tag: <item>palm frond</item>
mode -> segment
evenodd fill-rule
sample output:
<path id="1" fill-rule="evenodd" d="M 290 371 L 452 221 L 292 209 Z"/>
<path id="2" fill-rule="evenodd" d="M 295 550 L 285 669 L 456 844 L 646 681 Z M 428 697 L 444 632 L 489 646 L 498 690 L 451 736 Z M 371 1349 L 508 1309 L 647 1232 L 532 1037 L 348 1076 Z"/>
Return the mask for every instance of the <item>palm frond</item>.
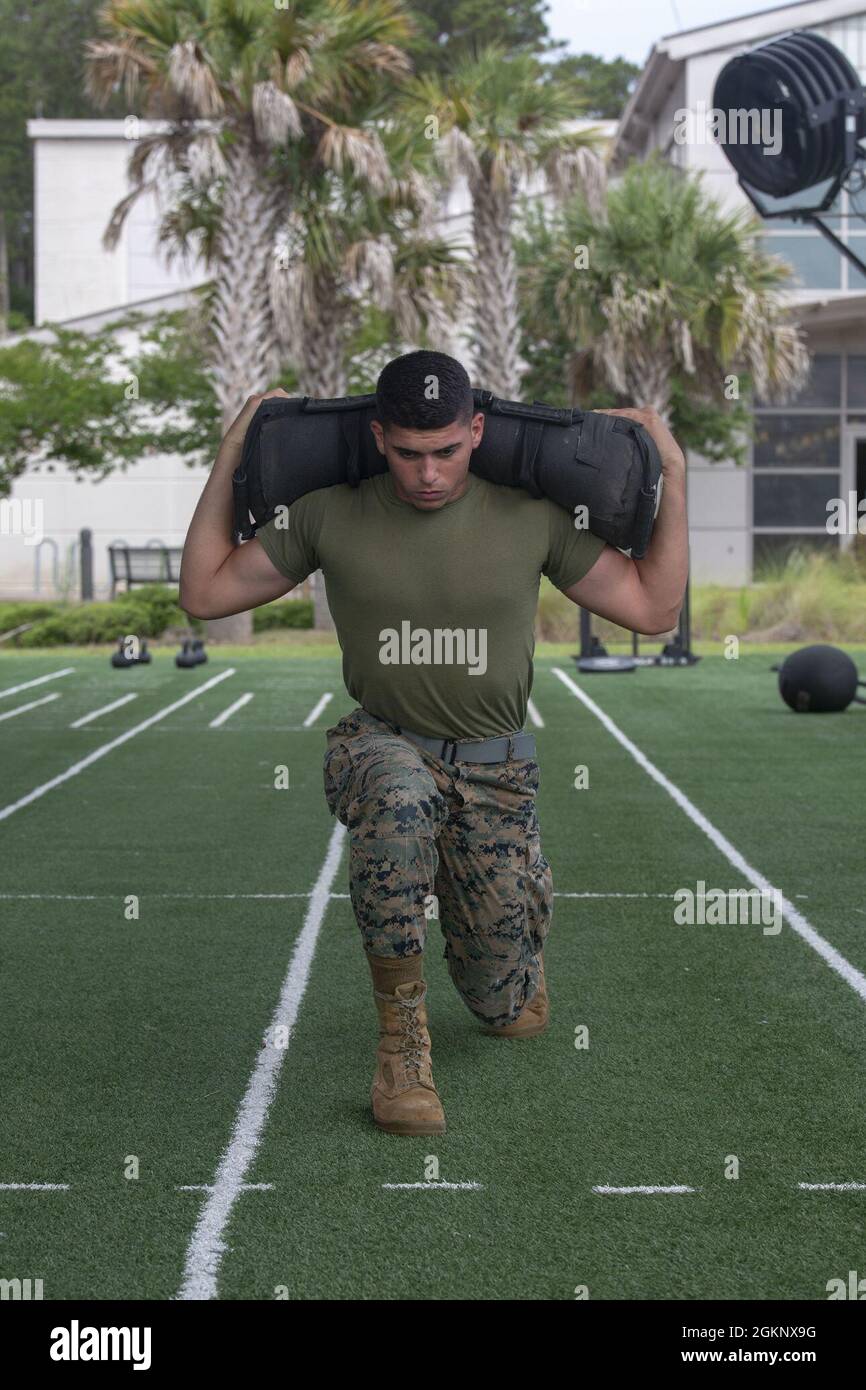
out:
<path id="1" fill-rule="evenodd" d="M 172 46 L 168 56 L 168 78 L 175 91 L 203 116 L 217 116 L 224 110 L 224 100 L 214 73 L 199 44 L 193 39 L 187 39 Z"/>

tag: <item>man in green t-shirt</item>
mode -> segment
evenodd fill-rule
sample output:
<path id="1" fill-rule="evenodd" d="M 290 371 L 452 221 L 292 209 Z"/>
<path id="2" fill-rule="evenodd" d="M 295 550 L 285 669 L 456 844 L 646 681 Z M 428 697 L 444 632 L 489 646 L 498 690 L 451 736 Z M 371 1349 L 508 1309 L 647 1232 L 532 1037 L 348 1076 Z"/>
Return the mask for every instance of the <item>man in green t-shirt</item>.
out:
<path id="1" fill-rule="evenodd" d="M 240 547 L 233 541 L 231 483 L 249 421 L 263 397 L 253 396 L 226 434 L 187 535 L 181 578 L 181 605 L 203 619 L 232 614 L 279 597 L 321 569 L 342 653 L 344 682 L 357 707 L 328 731 L 323 783 L 329 808 L 349 829 L 349 892 L 372 975 L 380 1039 L 371 1097 L 375 1123 L 392 1133 L 421 1134 L 445 1130 L 444 1110 L 432 1076 L 423 963 L 429 918 L 439 918 L 450 975 L 468 1008 L 490 1035 L 512 1040 L 536 1035 L 546 1028 L 550 1011 L 542 957 L 553 908 L 550 866 L 542 854 L 535 801 L 539 782 L 533 737 L 522 731 L 532 684 L 535 617 L 541 573 L 574 602 L 639 633 L 668 632 L 676 623 L 688 573 L 684 457 L 655 410 L 617 410 L 645 424 L 660 449 L 665 485 L 651 544 L 643 560 L 634 560 L 577 526 L 562 507 L 518 489 L 494 485 L 469 472 L 470 453 L 481 441 L 485 415 L 475 411 L 471 384 L 462 364 L 445 354 L 421 350 L 388 363 L 377 382 L 377 418 L 370 425 L 389 470 L 352 487 L 339 485 L 307 493 Z"/>

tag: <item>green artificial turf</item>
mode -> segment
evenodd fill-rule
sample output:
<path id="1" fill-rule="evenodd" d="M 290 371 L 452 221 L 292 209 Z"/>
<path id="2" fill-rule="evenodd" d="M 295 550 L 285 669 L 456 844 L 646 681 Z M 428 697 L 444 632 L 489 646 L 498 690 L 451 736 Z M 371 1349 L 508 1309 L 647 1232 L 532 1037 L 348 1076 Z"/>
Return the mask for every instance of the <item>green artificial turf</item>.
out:
<path id="1" fill-rule="evenodd" d="M 376 1028 L 369 979 L 348 899 L 332 898 L 248 1182 L 274 1186 L 241 1193 L 231 1210 L 218 1277 L 219 1298 L 270 1298 L 571 1299 L 582 1285 L 593 1299 L 825 1299 L 827 1281 L 861 1266 L 866 1192 L 801 1192 L 798 1182 L 865 1182 L 863 1074 L 866 1001 L 786 924 L 776 937 L 755 925 L 675 926 L 671 896 L 557 898 L 547 956 L 553 1023 L 543 1037 L 515 1043 L 483 1037 L 447 979 L 437 922 L 431 921 L 427 966 L 434 1072 L 448 1117 L 447 1135 L 406 1140 L 377 1132 L 368 1113 Z M 0 657 L 0 690 L 68 665 L 74 674 L 0 701 L 0 712 L 55 691 L 61 698 L 0 724 L 4 807 L 232 665 L 235 674 L 0 823 L 2 993 L 3 1105 L 0 1182 L 69 1182 L 68 1192 L 0 1192 L 0 1278 L 43 1278 L 45 1298 L 173 1298 L 205 1194 L 176 1189 L 214 1181 L 308 910 L 308 898 L 225 898 L 229 894 L 308 894 L 318 878 L 334 828 L 322 795 L 323 730 L 351 707 L 334 657 L 276 658 L 271 649 L 214 654 L 198 671 L 178 672 L 164 651 L 145 669 L 114 672 L 105 653 L 7 653 Z M 737 662 L 708 654 L 696 668 L 573 678 L 635 744 L 858 971 L 866 972 L 862 777 L 866 708 L 834 716 L 796 716 L 781 703 L 767 653 L 744 651 Z M 575 672 L 566 650 L 540 650 L 536 666 L 541 830 L 557 893 L 672 895 L 680 887 L 750 885 L 552 672 Z M 699 1190 L 688 1195 L 600 1196 L 593 1185 L 684 1184 Z M 441 1180 L 480 1183 L 478 1190 L 386 1190 L 382 1184 L 424 1182 L 435 1157 Z M 77 731 L 69 722 L 133 689 L 139 698 Z M 247 690 L 256 697 L 219 730 L 207 722 Z M 310 730 L 301 724 L 326 689 L 335 696 Z M 347 892 L 345 845 L 333 892 Z M 588 767 L 589 788 L 574 789 L 575 766 Z M 277 766 L 289 768 L 289 789 L 273 787 Z M 588 1029 L 589 1048 L 575 1049 L 575 1029 Z"/>

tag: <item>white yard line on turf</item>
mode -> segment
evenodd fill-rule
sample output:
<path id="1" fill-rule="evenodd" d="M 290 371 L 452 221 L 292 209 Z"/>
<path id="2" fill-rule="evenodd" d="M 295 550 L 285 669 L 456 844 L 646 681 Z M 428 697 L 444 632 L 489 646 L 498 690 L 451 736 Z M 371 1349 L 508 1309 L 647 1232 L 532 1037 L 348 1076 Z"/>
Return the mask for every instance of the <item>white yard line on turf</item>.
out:
<path id="1" fill-rule="evenodd" d="M 531 698 L 528 701 L 528 712 L 534 725 L 539 728 L 544 727 L 544 722 Z"/>
<path id="2" fill-rule="evenodd" d="M 305 920 L 291 957 L 278 1002 L 267 1032 L 273 1036 L 276 1029 L 286 1030 L 280 1033 L 280 1046 L 268 1045 L 261 1049 L 239 1109 L 229 1143 L 219 1163 L 211 1191 L 201 1210 L 187 1250 L 183 1281 L 177 1298 L 183 1300 L 207 1300 L 216 1298 L 219 1267 L 226 1249 L 224 1235 L 234 1205 L 243 1188 L 245 1178 L 255 1159 L 290 1038 L 308 982 L 318 934 L 327 909 L 331 887 L 340 864 L 346 828 L 336 820 L 324 861 L 312 892 Z"/>
<path id="3" fill-rule="evenodd" d="M 243 707 L 253 699 L 253 693 L 248 692 L 243 695 L 209 723 L 209 728 L 215 728 L 219 727 L 227 721 L 235 712 Z"/>
<path id="4" fill-rule="evenodd" d="M 312 725 L 333 697 L 332 693 L 329 692 L 324 694 L 304 721 L 302 727 L 306 728 Z"/>
<path id="5" fill-rule="evenodd" d="M 607 714 L 561 669 L 553 668 L 554 673 L 600 722 L 633 758 L 669 795 L 728 861 L 736 869 L 757 888 L 766 893 L 777 893 L 782 912 L 789 926 L 866 1002 L 866 977 L 824 938 L 812 926 L 797 908 L 757 870 L 744 857 L 677 786 L 667 778 L 619 728 Z"/>
<path id="6" fill-rule="evenodd" d="M 177 1191 L 211 1192 L 215 1190 L 213 1184 L 197 1184 L 195 1185 L 183 1185 L 176 1188 Z M 274 1184 L 270 1183 L 244 1183 L 240 1186 L 242 1191 L 269 1191 L 273 1189 Z"/>
<path id="7" fill-rule="evenodd" d="M 0 721 L 6 720 L 60 698 L 58 693 L 52 693 L 39 699 L 0 714 Z"/>
<path id="8" fill-rule="evenodd" d="M 290 893 L 216 894 L 178 893 L 163 893 L 139 895 L 154 899 L 213 900 L 285 900 L 299 898 L 307 899 L 311 896 L 310 892 Z M 0 900 L 91 901 L 105 900 L 112 901 L 124 895 L 107 893 L 97 894 L 8 893 L 0 893 Z M 329 898 L 348 898 L 350 894 L 330 893 Z"/>
<path id="9" fill-rule="evenodd" d="M 472 1181 L 449 1182 L 443 1181 L 431 1182 L 399 1183 L 384 1183 L 380 1186 L 385 1190 L 483 1190 L 482 1184 Z"/>
<path id="10" fill-rule="evenodd" d="M 601 1185 L 592 1186 L 592 1192 L 601 1195 L 678 1195 L 695 1193 L 698 1189 L 683 1185 L 672 1185 L 666 1186 L 658 1185 L 617 1186 Z"/>
<path id="11" fill-rule="evenodd" d="M 0 820 L 5 819 L 78 774 L 116 748 L 163 719 L 225 679 L 235 674 L 234 668 L 230 668 L 204 683 L 132 728 L 92 752 L 49 781 L 39 786 L 15 802 L 0 809 Z"/>
<path id="12" fill-rule="evenodd" d="M 797 1185 L 801 1190 L 816 1191 L 866 1191 L 866 1183 L 862 1182 L 824 1183 L 809 1183 L 801 1182 Z"/>
<path id="13" fill-rule="evenodd" d="M 248 893 L 145 893 L 138 896 L 150 899 L 225 900 L 285 900 L 311 897 L 311 891 L 300 892 Z M 0 900 L 41 900 L 82 901 L 113 900 L 122 895 L 108 893 L 96 894 L 10 893 L 0 892 Z M 611 899 L 631 899 L 635 900 L 654 899 L 672 900 L 677 896 L 672 893 L 612 893 L 555 891 L 553 896 L 561 898 L 602 900 Z M 332 899 L 349 899 L 349 893 L 333 892 L 328 895 Z M 809 896 L 797 894 L 798 899 Z"/>
<path id="14" fill-rule="evenodd" d="M 137 698 L 137 693 L 129 693 L 110 703 L 83 716 L 70 724 L 70 728 L 80 728 L 101 716 L 121 707 Z"/>
<path id="15" fill-rule="evenodd" d="M 76 668 L 63 668 L 63 669 L 0 691 L 0 698 L 6 698 L 6 697 L 47 682 L 73 673 Z"/>
<path id="16" fill-rule="evenodd" d="M 69 1183 L 64 1183 L 55 1184 L 53 1183 L 0 1183 L 0 1191 L 64 1191 L 69 1190 Z"/>

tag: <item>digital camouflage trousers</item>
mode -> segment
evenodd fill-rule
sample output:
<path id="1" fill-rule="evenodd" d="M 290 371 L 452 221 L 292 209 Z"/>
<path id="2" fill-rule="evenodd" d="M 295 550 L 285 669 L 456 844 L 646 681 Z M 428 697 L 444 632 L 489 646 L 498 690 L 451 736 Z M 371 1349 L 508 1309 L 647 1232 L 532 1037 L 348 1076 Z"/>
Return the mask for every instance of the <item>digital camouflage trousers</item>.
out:
<path id="1" fill-rule="evenodd" d="M 367 953 L 404 958 L 425 951 L 428 921 L 438 919 L 445 941 L 445 957 L 451 978 L 470 1011 L 488 1026 L 502 1026 L 515 1020 L 538 987 L 539 956 L 548 934 L 552 912 L 551 868 L 542 853 L 536 803 L 540 769 L 534 759 L 513 759 L 493 764 L 459 763 L 448 765 L 396 732 L 395 727 L 358 706 L 325 733 L 324 788 L 329 808 L 349 830 L 349 894 Z"/>

